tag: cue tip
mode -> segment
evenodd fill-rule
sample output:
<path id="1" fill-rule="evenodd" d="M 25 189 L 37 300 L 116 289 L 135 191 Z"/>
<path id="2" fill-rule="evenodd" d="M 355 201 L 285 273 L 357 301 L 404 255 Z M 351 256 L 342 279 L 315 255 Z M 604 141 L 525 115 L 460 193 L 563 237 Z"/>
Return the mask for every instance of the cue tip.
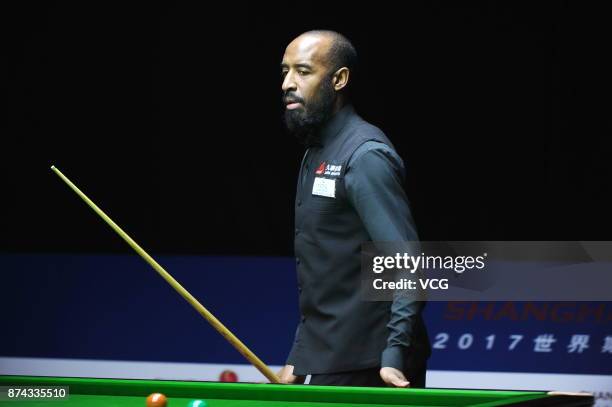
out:
<path id="1" fill-rule="evenodd" d="M 56 170 L 56 167 L 53 165 L 52 164 L 50 168 L 53 170 Z"/>

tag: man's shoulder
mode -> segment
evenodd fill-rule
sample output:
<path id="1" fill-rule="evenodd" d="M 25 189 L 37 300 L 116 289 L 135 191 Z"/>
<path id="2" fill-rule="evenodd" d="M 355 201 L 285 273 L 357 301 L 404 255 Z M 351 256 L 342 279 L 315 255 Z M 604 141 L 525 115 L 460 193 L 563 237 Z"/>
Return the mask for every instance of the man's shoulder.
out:
<path id="1" fill-rule="evenodd" d="M 350 116 L 348 123 L 347 129 L 354 133 L 354 135 L 362 136 L 367 137 L 377 136 L 381 138 L 386 140 L 387 138 L 384 132 L 378 127 L 362 118 L 362 117 L 355 112 Z"/>
<path id="2" fill-rule="evenodd" d="M 403 162 L 402 160 L 392 146 L 383 142 L 376 140 L 368 140 L 361 144 L 353 153 L 348 163 L 349 166 L 353 166 L 357 162 L 364 157 L 369 157 L 373 160 L 379 160 L 390 161 L 403 167 Z"/>
<path id="3" fill-rule="evenodd" d="M 364 119 L 355 112 L 351 117 L 349 122 L 351 126 L 347 129 L 351 132 L 351 137 L 356 141 L 357 147 L 351 156 L 349 163 L 354 162 L 366 153 L 376 151 L 391 156 L 395 159 L 401 160 L 396 151 L 393 145 L 382 129 Z"/>

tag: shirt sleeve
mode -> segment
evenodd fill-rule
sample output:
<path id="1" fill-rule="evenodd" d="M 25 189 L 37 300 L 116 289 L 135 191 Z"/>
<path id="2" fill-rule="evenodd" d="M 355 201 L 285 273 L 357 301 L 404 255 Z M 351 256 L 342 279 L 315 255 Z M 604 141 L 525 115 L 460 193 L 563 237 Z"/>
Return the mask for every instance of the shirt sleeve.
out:
<path id="1" fill-rule="evenodd" d="M 383 143 L 369 140 L 357 149 L 349 162 L 345 176 L 345 183 L 348 199 L 358 213 L 372 241 L 391 242 L 414 241 L 419 240 L 409 207 L 409 203 L 403 187 L 405 172 L 402 160 L 392 148 Z M 403 361 L 410 346 L 412 334 L 415 330 L 416 320 L 423 307 L 423 303 L 400 296 L 395 296 L 391 308 L 390 320 L 388 324 L 389 334 L 386 347 L 381 356 L 381 367 L 393 367 L 404 371 Z"/>
<path id="2" fill-rule="evenodd" d="M 299 337 L 300 323 L 298 323 L 293 343 L 290 351 L 285 363 L 287 365 L 295 365 L 295 362 L 298 344 Z"/>

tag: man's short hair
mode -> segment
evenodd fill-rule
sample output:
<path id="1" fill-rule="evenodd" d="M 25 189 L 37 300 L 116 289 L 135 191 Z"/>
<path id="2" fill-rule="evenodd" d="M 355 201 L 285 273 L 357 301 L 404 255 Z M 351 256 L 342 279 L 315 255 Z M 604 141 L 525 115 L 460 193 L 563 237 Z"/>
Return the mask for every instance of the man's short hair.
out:
<path id="1" fill-rule="evenodd" d="M 353 75 L 357 68 L 357 53 L 355 48 L 351 42 L 343 35 L 337 32 L 330 30 L 313 30 L 304 34 L 310 34 L 332 36 L 332 45 L 328 54 L 333 72 L 343 67 L 347 67 L 350 71 Z"/>

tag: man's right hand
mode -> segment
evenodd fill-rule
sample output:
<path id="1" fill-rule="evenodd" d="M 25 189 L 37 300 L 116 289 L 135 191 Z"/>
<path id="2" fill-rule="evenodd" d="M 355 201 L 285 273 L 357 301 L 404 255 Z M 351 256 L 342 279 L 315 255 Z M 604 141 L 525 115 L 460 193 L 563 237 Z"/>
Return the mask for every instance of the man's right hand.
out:
<path id="1" fill-rule="evenodd" d="M 297 376 L 293 374 L 294 369 L 294 365 L 285 365 L 277 374 L 279 379 L 282 384 L 300 384 L 304 383 L 305 376 Z"/>

